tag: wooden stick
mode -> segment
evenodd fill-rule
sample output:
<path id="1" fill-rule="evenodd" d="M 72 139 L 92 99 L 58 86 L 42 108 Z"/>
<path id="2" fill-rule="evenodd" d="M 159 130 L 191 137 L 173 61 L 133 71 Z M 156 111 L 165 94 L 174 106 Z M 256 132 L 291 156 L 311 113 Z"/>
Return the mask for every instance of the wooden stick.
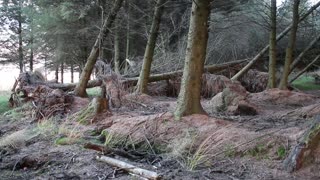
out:
<path id="1" fill-rule="evenodd" d="M 131 173 L 136 174 L 142 177 L 153 180 L 158 180 L 162 177 L 155 172 L 143 169 L 140 168 L 122 161 L 112 158 L 105 156 L 98 156 L 95 158 L 99 161 L 104 162 L 112 166 L 121 168 L 122 169 L 126 171 Z"/>

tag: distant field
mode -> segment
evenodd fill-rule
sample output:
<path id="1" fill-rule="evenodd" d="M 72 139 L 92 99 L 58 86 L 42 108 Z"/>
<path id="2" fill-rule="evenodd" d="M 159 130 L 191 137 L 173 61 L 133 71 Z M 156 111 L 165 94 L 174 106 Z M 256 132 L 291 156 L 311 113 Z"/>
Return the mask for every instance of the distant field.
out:
<path id="1" fill-rule="evenodd" d="M 0 91 L 0 114 L 1 114 L 9 110 L 8 104 L 8 100 L 10 97 L 10 92 L 8 91 Z"/>
<path id="2" fill-rule="evenodd" d="M 294 81 L 292 84 L 294 87 L 300 90 L 320 90 L 320 84 L 315 84 L 314 81 L 314 77 L 310 76 L 301 76 L 301 77 Z"/>

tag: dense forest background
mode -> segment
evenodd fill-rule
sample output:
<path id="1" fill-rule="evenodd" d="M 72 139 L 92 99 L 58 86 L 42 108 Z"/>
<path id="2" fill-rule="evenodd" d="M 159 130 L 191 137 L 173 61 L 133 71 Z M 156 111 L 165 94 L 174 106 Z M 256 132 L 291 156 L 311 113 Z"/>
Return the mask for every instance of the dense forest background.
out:
<path id="1" fill-rule="evenodd" d="M 57 1 L 41 0 L 1 0 L 0 20 L 1 42 L 0 64 L 13 63 L 22 71 L 32 71 L 35 64 L 42 64 L 50 71 L 56 71 L 56 80 L 64 71 L 81 72 L 105 18 L 109 16 L 113 1 L 101 0 L 92 1 L 82 0 L 61 0 Z M 210 17 L 209 36 L 205 65 L 214 64 L 253 57 L 268 43 L 270 27 L 270 1 L 243 0 L 239 1 L 232 0 L 224 1 L 212 1 Z M 120 72 L 125 75 L 137 76 L 141 67 L 144 53 L 149 34 L 149 30 L 152 23 L 153 10 L 155 6 L 155 1 L 130 0 L 124 3 L 109 34 L 105 39 L 98 57 L 113 66 L 116 58 L 120 60 Z M 167 1 L 164 5 L 164 9 L 154 55 L 151 73 L 157 73 L 177 70 L 183 68 L 191 7 L 191 1 L 185 0 Z M 315 11 L 299 24 L 295 54 L 297 55 L 316 37 L 320 27 L 320 11 Z M 292 14 L 291 1 L 278 1 L 277 18 L 277 32 L 281 32 L 292 22 Z M 281 68 L 284 63 L 285 51 L 288 40 L 288 35 L 277 44 L 277 62 Z M 303 57 L 304 63 L 312 60 L 319 51 L 319 42 Z M 300 4 L 299 13 L 303 15 L 312 5 L 312 1 L 303 0 Z M 263 63 L 259 63 L 259 68 L 267 72 L 268 67 L 268 54 L 264 54 Z M 126 71 L 127 58 L 132 64 Z M 59 82 L 63 82 L 63 78 L 59 78 Z"/>

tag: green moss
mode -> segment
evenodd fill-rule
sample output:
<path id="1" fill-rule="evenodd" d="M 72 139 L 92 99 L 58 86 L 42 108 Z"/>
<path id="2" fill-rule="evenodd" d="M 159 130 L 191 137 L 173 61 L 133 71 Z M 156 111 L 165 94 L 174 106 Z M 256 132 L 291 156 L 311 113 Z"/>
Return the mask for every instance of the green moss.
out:
<path id="1" fill-rule="evenodd" d="M 87 89 L 87 93 L 89 97 L 93 97 L 98 96 L 100 95 L 101 91 L 100 87 L 93 87 L 95 88 L 91 88 Z"/>
<path id="2" fill-rule="evenodd" d="M 285 158 L 286 154 L 287 154 L 286 149 L 282 144 L 281 146 L 279 146 L 277 150 L 277 154 L 278 158 L 283 159 Z"/>
<path id="3" fill-rule="evenodd" d="M 225 148 L 224 154 L 226 155 L 224 156 L 231 157 L 235 157 L 236 153 L 235 149 L 233 145 L 227 145 Z"/>
<path id="4" fill-rule="evenodd" d="M 83 141 L 82 139 L 74 138 L 62 137 L 55 140 L 55 142 L 56 145 L 69 145 L 83 142 Z"/>
<path id="5" fill-rule="evenodd" d="M 8 101 L 10 97 L 10 93 L 7 91 L 0 91 L 0 114 L 2 114 L 10 109 L 8 105 Z"/>
<path id="6" fill-rule="evenodd" d="M 319 90 L 320 88 L 320 84 L 315 84 L 315 82 L 314 77 L 310 76 L 302 76 L 296 80 L 292 83 L 293 87 L 294 87 L 300 90 Z"/>

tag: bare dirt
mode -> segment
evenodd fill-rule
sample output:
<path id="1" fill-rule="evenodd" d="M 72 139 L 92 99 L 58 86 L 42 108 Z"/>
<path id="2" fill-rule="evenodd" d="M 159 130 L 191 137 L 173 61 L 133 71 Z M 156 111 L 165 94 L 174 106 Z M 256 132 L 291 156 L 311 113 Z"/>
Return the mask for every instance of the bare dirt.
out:
<path id="1" fill-rule="evenodd" d="M 164 179 L 209 179 L 226 180 L 249 179 L 320 179 L 320 158 L 310 165 L 294 173 L 289 173 L 284 170 L 282 164 L 283 160 L 315 116 L 320 113 L 320 99 L 318 93 L 307 94 L 296 92 L 273 90 L 269 90 L 259 93 L 249 94 L 247 98 L 258 110 L 258 114 L 253 116 L 237 116 L 222 112 L 213 112 L 210 99 L 203 99 L 202 104 L 209 115 L 194 115 L 186 117 L 178 121 L 174 119 L 172 113 L 176 105 L 176 98 L 127 95 L 125 105 L 118 109 L 112 109 L 112 114 L 106 113 L 87 121 L 87 126 L 74 121 L 70 114 L 62 117 L 41 122 L 36 122 L 33 117 L 34 113 L 28 107 L 19 112 L 8 114 L 0 119 L 0 179 L 140 179 L 118 168 L 111 167 L 104 163 L 98 161 L 94 158 L 100 153 L 83 147 L 86 141 L 105 143 L 109 137 L 108 145 L 133 153 L 139 154 L 139 159 L 128 159 L 112 153 L 107 155 L 156 172 L 162 175 Z M 15 134 L 7 143 L 3 140 L 15 132 L 24 132 L 24 139 Z M 79 109 L 89 103 L 85 100 L 79 98 L 79 103 L 73 104 Z M 56 143 L 63 137 L 70 137 L 75 141 L 64 143 Z M 107 132 L 108 136 L 101 137 L 101 132 Z M 23 114 L 17 118 L 18 113 Z"/>

